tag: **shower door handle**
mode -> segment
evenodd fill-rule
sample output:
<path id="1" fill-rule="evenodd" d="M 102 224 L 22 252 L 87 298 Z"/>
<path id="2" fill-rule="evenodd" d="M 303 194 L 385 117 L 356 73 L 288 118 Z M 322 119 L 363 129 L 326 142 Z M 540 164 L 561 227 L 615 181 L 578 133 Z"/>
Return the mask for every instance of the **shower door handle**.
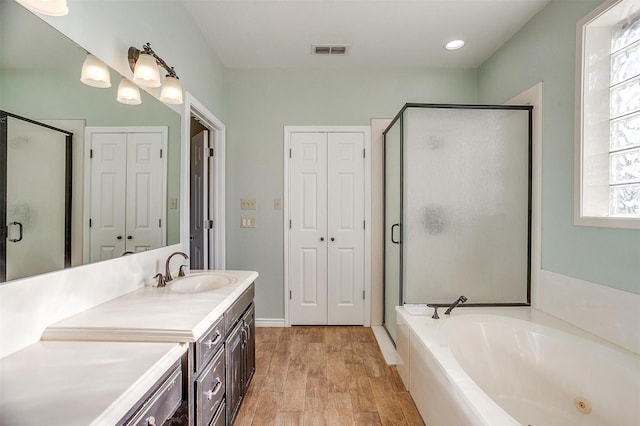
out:
<path id="1" fill-rule="evenodd" d="M 394 240 L 394 228 L 397 227 L 400 229 L 400 224 L 393 224 L 391 228 L 391 242 L 396 244 L 400 244 L 400 240 Z"/>
<path id="2" fill-rule="evenodd" d="M 11 222 L 10 225 L 17 225 L 19 228 L 19 238 L 9 238 L 9 241 L 12 242 L 18 242 L 22 240 L 23 238 L 23 225 L 19 222 L 13 221 L 15 222 Z"/>

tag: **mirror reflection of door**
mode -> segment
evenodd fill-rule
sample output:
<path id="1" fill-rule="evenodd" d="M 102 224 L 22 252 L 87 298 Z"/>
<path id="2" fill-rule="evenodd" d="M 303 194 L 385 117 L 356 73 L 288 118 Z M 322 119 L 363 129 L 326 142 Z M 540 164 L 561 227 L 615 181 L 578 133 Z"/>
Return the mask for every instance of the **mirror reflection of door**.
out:
<path id="1" fill-rule="evenodd" d="M 4 224 L 0 247 L 0 282 L 58 270 L 70 266 L 70 204 L 71 198 L 69 176 L 71 169 L 71 152 L 72 134 L 48 125 L 0 111 L 0 161 L 2 168 L 0 190 L 1 195 L 0 218 Z"/>
<path id="2" fill-rule="evenodd" d="M 213 152 L 211 140 L 212 132 L 192 116 L 190 126 L 191 137 L 190 154 L 190 269 L 209 269 L 213 267 L 212 258 L 213 226 L 209 209 L 212 196 L 209 185 L 213 166 Z"/>
<path id="3" fill-rule="evenodd" d="M 89 203 L 87 220 L 89 241 L 87 254 L 90 262 L 102 261 L 127 254 L 159 248 L 166 243 L 166 163 L 167 127 L 156 127 L 98 128 L 87 128 L 88 160 L 89 169 L 88 174 L 90 181 L 86 187 L 91 189 L 87 199 Z"/>

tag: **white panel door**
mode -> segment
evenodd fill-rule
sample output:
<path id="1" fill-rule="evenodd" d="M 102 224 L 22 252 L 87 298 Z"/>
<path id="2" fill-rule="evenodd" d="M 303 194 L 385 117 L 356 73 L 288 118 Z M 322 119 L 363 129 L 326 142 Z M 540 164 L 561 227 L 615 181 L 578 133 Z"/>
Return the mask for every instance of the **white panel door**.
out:
<path id="1" fill-rule="evenodd" d="M 139 252 L 161 247 L 163 227 L 162 220 L 163 216 L 163 186 L 162 133 L 128 133 L 127 138 L 127 161 L 126 220 L 126 251 Z"/>
<path id="2" fill-rule="evenodd" d="M 291 156 L 290 164 L 289 187 L 290 194 L 289 217 L 291 222 L 290 231 L 289 263 L 290 315 L 291 324 L 297 325 L 308 324 L 327 324 L 327 158 L 327 133 L 292 133 L 290 142 Z"/>
<path id="3" fill-rule="evenodd" d="M 90 200 L 90 262 L 105 260 L 120 256 L 125 250 L 125 214 L 126 160 L 127 135 L 123 133 L 93 133 L 91 139 L 90 145 L 92 152 L 91 165 Z"/>
<path id="4" fill-rule="evenodd" d="M 328 202 L 327 209 L 328 215 L 327 226 L 329 239 L 328 246 L 328 324 L 364 324 L 364 318 L 364 159 L 363 155 L 364 145 L 364 133 L 328 133 Z"/>
<path id="5" fill-rule="evenodd" d="M 364 133 L 292 132 L 290 139 L 291 157 L 289 161 L 289 216 L 290 220 L 289 243 L 289 317 L 291 325 L 314 324 L 364 324 L 364 161 L 363 157 Z"/>

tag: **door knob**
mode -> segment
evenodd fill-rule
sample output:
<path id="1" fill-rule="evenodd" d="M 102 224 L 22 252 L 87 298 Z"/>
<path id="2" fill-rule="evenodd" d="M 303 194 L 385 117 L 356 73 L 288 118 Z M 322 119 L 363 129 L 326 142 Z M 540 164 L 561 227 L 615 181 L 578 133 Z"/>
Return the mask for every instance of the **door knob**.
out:
<path id="1" fill-rule="evenodd" d="M 133 238 L 130 234 L 128 237 L 127 235 L 127 239 L 130 240 Z"/>
<path id="2" fill-rule="evenodd" d="M 332 242 L 336 240 L 334 239 L 336 238 L 332 237 L 330 239 Z"/>
<path id="3" fill-rule="evenodd" d="M 119 240 L 121 240 L 123 237 L 119 235 L 120 236 L 115 237 Z"/>
<path id="4" fill-rule="evenodd" d="M 321 236 L 320 241 L 324 241 L 324 237 L 322 237 Z"/>

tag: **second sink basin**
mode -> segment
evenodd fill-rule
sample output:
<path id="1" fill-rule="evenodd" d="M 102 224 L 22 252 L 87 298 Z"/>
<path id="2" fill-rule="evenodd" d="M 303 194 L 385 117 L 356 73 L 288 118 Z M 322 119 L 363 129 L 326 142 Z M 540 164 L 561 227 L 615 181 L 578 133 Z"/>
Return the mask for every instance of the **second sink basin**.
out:
<path id="1" fill-rule="evenodd" d="M 184 277 L 180 277 L 175 279 L 167 285 L 170 291 L 178 293 L 196 293 L 212 291 L 222 288 L 235 283 L 237 279 L 235 276 L 228 274 L 216 272 L 203 272 L 190 274 Z"/>

